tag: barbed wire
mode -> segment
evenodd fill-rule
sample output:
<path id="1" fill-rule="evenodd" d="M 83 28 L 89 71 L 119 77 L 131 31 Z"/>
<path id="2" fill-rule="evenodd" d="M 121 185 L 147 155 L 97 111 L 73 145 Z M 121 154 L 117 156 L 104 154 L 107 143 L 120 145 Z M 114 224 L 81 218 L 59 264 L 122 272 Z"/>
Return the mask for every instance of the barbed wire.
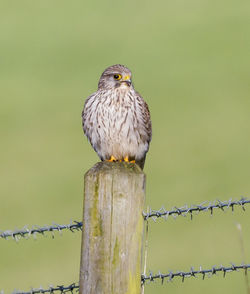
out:
<path id="1" fill-rule="evenodd" d="M 238 206 L 245 210 L 245 205 L 250 203 L 250 199 L 244 198 L 243 197 L 239 200 L 235 200 L 230 199 L 226 201 L 216 200 L 212 202 L 204 202 L 199 205 L 192 205 L 190 206 L 186 205 L 182 207 L 174 207 L 170 210 L 166 210 L 163 206 L 160 210 L 155 210 L 149 209 L 148 212 L 143 212 L 143 216 L 146 221 L 151 218 L 155 221 L 159 218 L 164 218 L 166 221 L 169 216 L 171 216 L 175 218 L 180 215 L 185 217 L 189 214 L 192 220 L 193 218 L 193 214 L 197 213 L 210 211 L 211 216 L 215 209 L 219 209 L 223 211 L 230 208 L 234 211 L 234 207 Z M 1 231 L 0 229 L 0 238 L 8 239 L 9 238 L 19 241 L 22 238 L 28 239 L 32 235 L 35 239 L 37 234 L 43 235 L 47 232 L 51 233 L 53 238 L 56 231 L 60 233 L 64 230 L 69 230 L 72 232 L 82 230 L 82 222 L 75 221 L 68 224 L 55 224 L 48 226 L 40 226 L 34 225 L 29 229 L 27 225 L 23 228 L 12 231 L 11 230 Z"/>
<path id="2" fill-rule="evenodd" d="M 197 277 L 197 275 L 202 275 L 202 277 L 203 281 L 207 275 L 209 277 L 215 275 L 219 272 L 223 272 L 223 277 L 225 277 L 227 273 L 231 272 L 235 272 L 239 270 L 244 270 L 246 275 L 250 267 L 250 264 L 246 264 L 236 265 L 232 263 L 231 262 L 231 266 L 227 267 L 222 266 L 222 265 L 218 267 L 215 266 L 209 269 L 204 269 L 200 266 L 199 270 L 195 270 L 192 266 L 190 270 L 191 271 L 186 272 L 182 271 L 173 272 L 171 271 L 170 270 L 168 274 L 162 274 L 160 271 L 158 274 L 154 274 L 151 272 L 147 275 L 142 275 L 141 278 L 141 283 L 143 284 L 147 282 L 152 282 L 156 280 L 160 279 L 163 285 L 164 280 L 167 278 L 167 282 L 171 282 L 175 277 L 181 277 L 183 283 L 185 279 L 185 278 L 192 277 Z"/>
<path id="3" fill-rule="evenodd" d="M 19 241 L 22 238 L 28 239 L 32 235 L 35 239 L 37 234 L 43 235 L 47 232 L 51 233 L 53 238 L 54 238 L 54 232 L 57 232 L 56 231 L 60 233 L 64 230 L 69 230 L 72 232 L 82 230 L 82 222 L 73 221 L 75 222 L 71 222 L 68 224 L 64 224 L 62 225 L 54 223 L 53 225 L 47 226 L 39 226 L 35 225 L 30 228 L 29 229 L 26 225 L 23 229 L 18 229 L 13 231 L 9 230 L 5 231 L 0 231 L 0 238 L 2 238 L 6 239 L 11 238 L 15 240 L 15 241 Z"/>
<path id="4" fill-rule="evenodd" d="M 78 292 L 79 292 L 79 284 L 74 283 L 68 286 L 63 286 L 63 285 L 55 287 L 51 286 L 47 289 L 43 289 L 42 287 L 38 288 L 33 288 L 29 291 L 25 292 L 16 290 L 11 293 L 14 294 L 28 294 L 45 293 L 51 293 L 60 292 L 60 294 L 71 292 L 71 293 Z M 4 294 L 3 290 L 0 294 Z"/>
<path id="5" fill-rule="evenodd" d="M 181 278 L 182 282 L 184 282 L 185 278 L 201 276 L 204 281 L 205 277 L 210 277 L 215 275 L 219 272 L 223 273 L 224 279 L 227 273 L 233 272 L 237 272 L 240 270 L 244 270 L 246 275 L 250 268 L 250 264 L 246 264 L 236 265 L 231 262 L 231 266 L 226 267 L 222 265 L 217 267 L 215 266 L 209 269 L 203 269 L 200 265 L 199 270 L 195 270 L 192 266 L 190 270 L 186 272 L 184 271 L 178 271 L 174 272 L 170 271 L 166 274 L 159 272 L 158 274 L 154 274 L 150 271 L 149 275 L 141 274 L 141 285 L 147 284 L 153 282 L 157 280 L 161 280 L 162 285 L 167 278 L 167 282 L 172 282 L 174 278 L 179 277 Z M 39 288 L 33 288 L 29 291 L 20 291 L 16 290 L 11 293 L 14 294 L 28 294 L 47 293 L 51 293 L 60 292 L 60 294 L 69 292 L 74 293 L 74 291 L 79 292 L 79 284 L 74 283 L 68 286 L 59 286 L 55 287 L 51 286 L 49 288 L 45 289 L 41 287 Z M 0 291 L 0 294 L 4 294 L 4 291 Z"/>
<path id="6" fill-rule="evenodd" d="M 210 211 L 210 213 L 212 216 L 215 209 L 219 209 L 222 211 L 224 211 L 230 208 L 231 208 L 233 213 L 235 206 L 241 207 L 243 211 L 245 211 L 245 207 L 243 207 L 247 204 L 250 204 L 250 199 L 248 199 L 243 197 L 239 200 L 235 200 L 230 199 L 226 201 L 216 200 L 212 202 L 205 201 L 199 205 L 192 205 L 190 206 L 186 205 L 182 207 L 178 208 L 179 207 L 174 207 L 170 210 L 167 210 L 163 207 L 158 210 L 153 210 L 149 207 L 148 212 L 143 212 L 144 221 L 145 220 L 149 220 L 147 219 L 151 218 L 155 221 L 159 218 L 164 218 L 166 221 L 169 216 L 171 216 L 174 218 L 179 217 L 177 216 L 182 216 L 187 217 L 185 216 L 190 215 L 192 221 L 193 217 L 193 213 L 197 213 Z"/>

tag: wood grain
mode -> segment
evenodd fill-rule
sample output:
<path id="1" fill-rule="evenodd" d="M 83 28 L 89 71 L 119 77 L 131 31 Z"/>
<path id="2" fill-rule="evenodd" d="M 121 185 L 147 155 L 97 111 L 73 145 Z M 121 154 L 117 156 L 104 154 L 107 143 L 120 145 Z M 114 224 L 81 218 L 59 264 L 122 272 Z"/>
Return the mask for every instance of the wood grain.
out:
<path id="1" fill-rule="evenodd" d="M 82 243 L 81 256 L 80 279 L 80 294 L 137 294 L 141 293 L 141 260 L 143 227 L 143 219 L 142 214 L 145 198 L 145 176 L 141 169 L 135 164 L 129 163 L 118 163 L 100 162 L 87 172 L 85 176 Z"/>

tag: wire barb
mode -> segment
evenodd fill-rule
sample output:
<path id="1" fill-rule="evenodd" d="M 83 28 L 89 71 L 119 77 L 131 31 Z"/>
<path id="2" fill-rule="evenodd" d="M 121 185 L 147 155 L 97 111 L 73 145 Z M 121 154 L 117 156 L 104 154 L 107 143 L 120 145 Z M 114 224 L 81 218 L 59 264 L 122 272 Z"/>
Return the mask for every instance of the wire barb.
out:
<path id="1" fill-rule="evenodd" d="M 166 210 L 164 207 L 158 210 L 154 210 L 150 209 L 149 212 L 143 212 L 144 221 L 145 220 L 149 220 L 147 219 L 152 218 L 154 222 L 155 221 L 159 218 L 164 218 L 166 221 L 169 216 L 172 216 L 174 219 L 180 215 L 185 217 L 189 214 L 191 218 L 192 221 L 193 217 L 193 212 L 197 213 L 210 211 L 210 213 L 212 216 L 215 209 L 219 209 L 224 212 L 225 210 L 230 208 L 231 207 L 233 213 L 235 206 L 237 206 L 241 207 L 244 212 L 245 210 L 245 206 L 246 204 L 250 204 L 250 199 L 248 199 L 243 197 L 239 200 L 234 201 L 231 199 L 224 201 L 216 200 L 212 202 L 203 202 L 202 204 L 198 205 L 192 205 L 189 207 L 186 205 L 180 208 L 176 207 L 174 207 L 170 210 Z"/>
<path id="2" fill-rule="evenodd" d="M 165 278 L 167 278 L 169 283 L 171 281 L 176 277 L 180 277 L 183 283 L 185 279 L 185 278 L 192 277 L 197 277 L 197 275 L 201 275 L 203 280 L 204 280 L 206 276 L 211 276 L 215 275 L 219 272 L 223 272 L 223 277 L 225 277 L 227 273 L 240 270 L 244 270 L 245 274 L 250 268 L 250 264 L 243 264 L 239 265 L 231 264 L 231 266 L 226 267 L 222 266 L 222 265 L 218 267 L 214 266 L 212 268 L 204 270 L 201 266 L 200 266 L 199 270 L 195 270 L 192 266 L 190 270 L 191 271 L 186 272 L 180 271 L 175 272 L 175 273 L 171 271 L 170 270 L 168 274 L 163 274 L 159 272 L 159 273 L 154 275 L 151 271 L 148 275 L 143 274 L 141 277 L 141 281 L 142 285 L 146 283 L 147 282 L 151 283 L 150 282 L 160 279 L 162 284 L 163 284 Z"/>

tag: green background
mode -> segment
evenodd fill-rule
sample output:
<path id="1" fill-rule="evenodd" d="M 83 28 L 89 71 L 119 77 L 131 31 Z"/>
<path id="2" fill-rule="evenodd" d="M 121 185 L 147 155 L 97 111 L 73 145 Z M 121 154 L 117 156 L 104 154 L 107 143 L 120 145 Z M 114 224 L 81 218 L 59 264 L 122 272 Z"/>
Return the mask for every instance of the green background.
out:
<path id="1" fill-rule="evenodd" d="M 96 90 L 99 76 L 107 66 L 118 63 L 125 64 L 132 70 L 134 85 L 148 103 L 151 112 L 153 127 L 153 138 L 145 166 L 147 177 L 147 204 L 154 209 L 200 203 L 206 201 L 236 199 L 250 195 L 250 2 L 246 0 L 191 0 L 121 1 L 9 0 L 0 2 L 0 73 L 1 77 L 0 132 L 0 230 L 20 228 L 25 226 L 65 223 L 82 218 L 83 187 L 83 174 L 99 160 L 97 156 L 83 135 L 81 124 L 81 112 L 85 99 Z M 234 214 L 218 212 L 211 218 L 208 213 L 201 214 L 192 221 L 188 218 L 179 217 L 175 220 L 149 222 L 148 270 L 166 272 L 170 270 L 189 270 L 191 266 L 209 268 L 215 265 L 227 265 L 231 262 L 240 263 L 244 260 L 236 225 L 237 221 L 242 225 L 245 254 L 245 262 L 250 262 L 250 220 L 249 209 L 244 213 L 238 208 Z M 80 233 L 63 232 L 62 236 L 55 234 L 55 238 L 38 236 L 36 240 L 0 241 L 0 288 L 7 293 L 15 289 L 28 290 L 32 287 L 67 284 L 79 281 Z M 178 278 L 171 283 L 151 283 L 145 287 L 145 293 L 246 293 L 243 272 L 229 274 L 224 280 L 221 274 L 210 279 L 187 279 L 183 284 Z"/>

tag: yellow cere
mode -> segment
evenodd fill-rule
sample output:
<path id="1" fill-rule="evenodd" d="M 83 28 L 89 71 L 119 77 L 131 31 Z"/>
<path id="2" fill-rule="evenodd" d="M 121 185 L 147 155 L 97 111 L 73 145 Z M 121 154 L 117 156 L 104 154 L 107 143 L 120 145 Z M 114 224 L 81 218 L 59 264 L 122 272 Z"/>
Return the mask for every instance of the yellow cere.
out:
<path id="1" fill-rule="evenodd" d="M 124 77 L 124 80 L 129 80 L 130 78 L 130 76 L 128 75 Z"/>

